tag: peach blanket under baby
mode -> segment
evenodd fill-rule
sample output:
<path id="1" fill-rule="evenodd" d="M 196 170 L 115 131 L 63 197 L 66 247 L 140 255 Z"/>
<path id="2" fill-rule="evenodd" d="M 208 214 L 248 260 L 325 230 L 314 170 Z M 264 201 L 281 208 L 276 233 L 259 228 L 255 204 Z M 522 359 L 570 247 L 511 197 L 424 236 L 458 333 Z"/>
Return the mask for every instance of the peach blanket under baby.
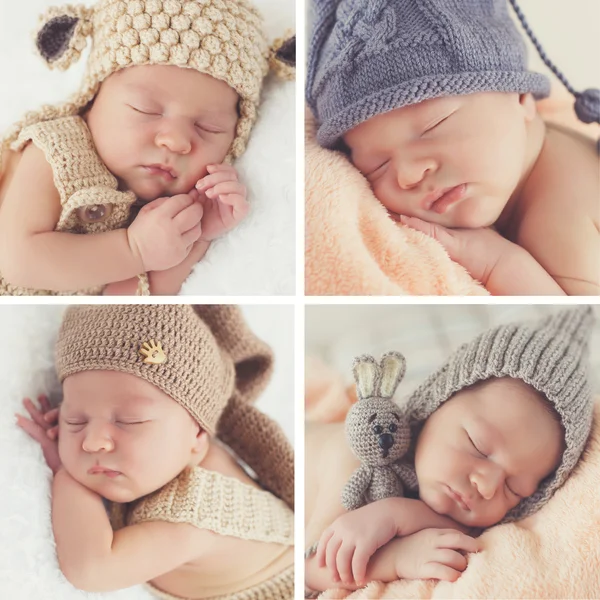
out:
<path id="1" fill-rule="evenodd" d="M 316 129 L 313 115 L 307 109 L 305 138 L 306 144 L 306 196 L 305 222 L 306 230 L 305 285 L 306 295 L 484 295 L 489 293 L 459 265 L 452 261 L 439 243 L 424 234 L 396 224 L 373 194 L 366 180 L 342 153 L 325 150 L 317 144 L 315 136 Z M 567 92 L 559 89 L 553 92 L 551 98 L 538 104 L 539 110 L 544 118 L 575 128 L 596 138 L 598 134 L 597 125 L 583 126 L 576 121 L 572 108 L 573 100 Z"/>
<path id="2" fill-rule="evenodd" d="M 600 397 L 596 401 L 595 422 L 590 439 L 579 464 L 564 486 L 558 490 L 549 503 L 536 514 L 519 522 L 491 528 L 481 536 L 484 548 L 480 553 L 469 555 L 468 567 L 455 583 L 415 580 L 389 583 L 373 582 L 358 591 L 328 590 L 319 596 L 320 600 L 395 598 L 409 599 L 528 598 L 599 598 L 600 588 L 600 491 Z M 341 420 L 352 401 L 336 373 L 320 366 L 316 371 L 313 364 L 307 371 L 306 411 L 309 417 L 322 422 Z"/>

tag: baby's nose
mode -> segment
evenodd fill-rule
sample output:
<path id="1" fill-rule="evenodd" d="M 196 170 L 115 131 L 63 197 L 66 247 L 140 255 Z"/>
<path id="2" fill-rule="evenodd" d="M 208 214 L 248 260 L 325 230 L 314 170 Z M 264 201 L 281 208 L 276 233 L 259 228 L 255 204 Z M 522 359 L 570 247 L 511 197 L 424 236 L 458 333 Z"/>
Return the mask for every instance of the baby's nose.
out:
<path id="1" fill-rule="evenodd" d="M 409 190 L 418 186 L 437 169 L 436 163 L 433 159 L 427 158 L 414 160 L 413 159 L 399 160 L 396 166 L 396 174 L 398 186 L 404 190 Z"/>
<path id="2" fill-rule="evenodd" d="M 97 428 L 95 429 L 89 429 L 83 441 L 82 446 L 83 450 L 86 452 L 92 453 L 104 451 L 112 451 L 114 448 L 114 442 L 111 436 L 105 431 Z"/>
<path id="3" fill-rule="evenodd" d="M 192 147 L 191 135 L 187 128 L 184 124 L 173 121 L 165 123 L 159 132 L 156 137 L 156 142 L 157 146 L 165 148 L 171 152 L 178 154 L 187 154 L 191 151 Z"/>

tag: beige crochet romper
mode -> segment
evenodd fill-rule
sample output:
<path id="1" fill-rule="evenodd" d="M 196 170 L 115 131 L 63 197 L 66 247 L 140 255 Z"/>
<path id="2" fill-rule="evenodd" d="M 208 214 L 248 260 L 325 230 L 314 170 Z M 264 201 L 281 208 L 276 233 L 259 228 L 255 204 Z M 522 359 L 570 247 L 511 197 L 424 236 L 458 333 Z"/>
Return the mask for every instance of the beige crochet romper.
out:
<path id="1" fill-rule="evenodd" d="M 294 513 L 286 504 L 269 492 L 261 490 L 233 478 L 199 467 L 187 468 L 177 477 L 159 490 L 129 505 L 111 504 L 110 518 L 113 529 L 148 521 L 165 521 L 175 523 L 189 523 L 199 528 L 209 530 L 219 534 L 250 540 L 294 546 Z M 292 600 L 294 593 L 294 567 L 292 565 L 269 580 L 233 594 L 209 598 L 202 600 Z M 190 600 L 164 592 L 148 583 L 147 587 L 154 596 L 169 600 Z"/>
<path id="2" fill-rule="evenodd" d="M 15 151 L 21 151 L 30 140 L 42 150 L 53 171 L 54 182 L 60 197 L 62 209 L 55 231 L 83 234 L 104 232 L 127 226 L 130 217 L 131 207 L 136 199 L 134 193 L 117 191 L 118 182 L 103 163 L 97 153 L 89 130 L 84 120 L 78 116 L 67 116 L 37 123 L 24 127 L 16 140 L 9 147 Z M 0 275 L 0 295 L 93 295 L 102 293 L 103 286 L 70 292 L 59 292 L 47 290 L 29 289 L 11 285 Z M 146 275 L 141 275 L 138 293 L 148 293 Z"/>

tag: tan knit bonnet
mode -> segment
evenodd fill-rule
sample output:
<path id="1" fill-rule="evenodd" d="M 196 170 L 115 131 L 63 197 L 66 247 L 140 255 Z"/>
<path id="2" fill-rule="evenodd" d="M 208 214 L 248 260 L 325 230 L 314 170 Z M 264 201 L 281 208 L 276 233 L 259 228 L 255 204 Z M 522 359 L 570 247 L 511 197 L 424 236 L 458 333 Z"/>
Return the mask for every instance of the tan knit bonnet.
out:
<path id="1" fill-rule="evenodd" d="M 294 493 L 293 449 L 279 426 L 252 404 L 268 382 L 272 371 L 273 356 L 269 347 L 254 335 L 245 322 L 238 307 L 230 305 L 169 305 L 129 304 L 125 305 L 83 305 L 69 307 L 65 313 L 56 344 L 56 369 L 60 381 L 77 372 L 89 370 L 110 370 L 131 373 L 155 385 L 184 407 L 205 430 L 216 435 L 253 469 L 262 485 L 293 507 Z"/>
<path id="2" fill-rule="evenodd" d="M 281 78 L 292 79 L 295 73 L 295 36 L 279 40 L 269 49 L 258 10 L 247 0 L 99 0 L 94 6 L 72 5 L 51 8 L 41 16 L 35 36 L 36 48 L 49 67 L 65 70 L 78 60 L 90 37 L 92 44 L 82 87 L 68 102 L 60 106 L 44 106 L 40 111 L 28 113 L 23 120 L 15 125 L 3 140 L 9 144 L 15 140 L 22 128 L 37 122 L 77 114 L 95 97 L 102 82 L 110 75 L 123 68 L 140 65 L 174 65 L 199 71 L 225 82 L 237 92 L 240 98 L 236 135 L 228 154 L 229 161 L 243 154 L 252 127 L 256 119 L 262 84 L 270 65 Z"/>

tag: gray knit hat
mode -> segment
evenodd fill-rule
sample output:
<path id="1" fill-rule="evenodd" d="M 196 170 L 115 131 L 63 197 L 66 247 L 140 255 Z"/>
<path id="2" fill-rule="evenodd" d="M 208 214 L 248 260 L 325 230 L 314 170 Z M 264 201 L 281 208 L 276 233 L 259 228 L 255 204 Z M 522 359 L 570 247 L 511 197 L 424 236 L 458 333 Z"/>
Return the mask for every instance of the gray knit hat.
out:
<path id="1" fill-rule="evenodd" d="M 344 133 L 373 116 L 432 98 L 481 92 L 504 92 L 531 93 L 537 98 L 547 97 L 551 85 L 544 75 L 527 71 L 526 46 L 509 15 L 507 0 L 314 0 L 315 21 L 309 48 L 306 95 L 308 102 L 320 126 L 317 133 L 318 142 L 325 147 L 334 147 Z M 588 90 L 579 101 L 578 116 L 587 122 L 600 118 L 600 95 L 597 90 Z M 539 46 L 514 1 L 510 0 L 533 42 Z M 553 67 L 542 53 L 549 68 Z"/>
<path id="2" fill-rule="evenodd" d="M 593 409 L 593 400 L 588 370 L 588 343 L 595 317 L 590 306 L 560 311 L 534 324 L 515 324 L 501 325 L 482 334 L 473 341 L 463 345 L 453 354 L 443 367 L 428 378 L 402 405 L 409 418 L 412 442 L 410 454 L 414 455 L 414 448 L 418 433 L 423 423 L 441 404 L 449 399 L 457 392 L 480 381 L 495 377 L 510 377 L 522 380 L 543 394 L 552 403 L 560 418 L 565 431 L 565 449 L 558 469 L 543 481 L 533 495 L 524 499 L 505 516 L 503 523 L 521 519 L 539 510 L 565 481 L 577 463 L 583 450 L 591 429 Z M 405 483 L 410 489 L 417 490 L 416 478 L 407 477 Z"/>

